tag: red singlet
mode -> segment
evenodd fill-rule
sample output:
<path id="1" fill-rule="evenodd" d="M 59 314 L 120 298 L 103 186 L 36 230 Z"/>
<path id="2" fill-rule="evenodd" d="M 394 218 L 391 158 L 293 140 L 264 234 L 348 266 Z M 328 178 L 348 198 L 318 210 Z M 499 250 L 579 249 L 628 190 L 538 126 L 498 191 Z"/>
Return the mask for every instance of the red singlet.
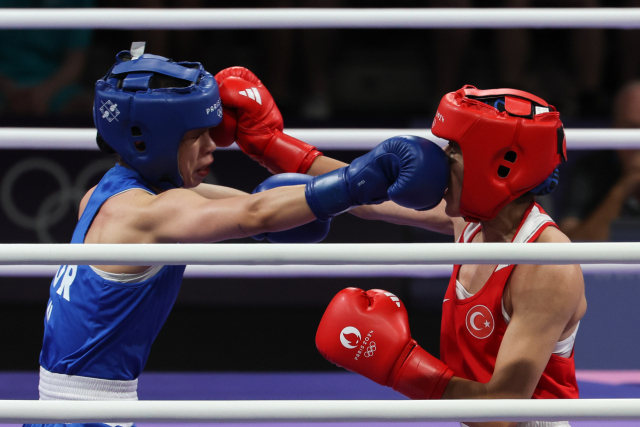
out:
<path id="1" fill-rule="evenodd" d="M 502 312 L 502 300 L 504 288 L 515 265 L 498 265 L 482 289 L 471 297 L 460 300 L 456 297 L 456 282 L 460 265 L 455 265 L 443 303 L 440 351 L 442 361 L 452 369 L 455 376 L 483 383 L 487 383 L 492 377 L 498 352 L 507 327 Z M 575 372 L 573 351 L 568 359 L 552 354 L 548 363 L 531 398 L 579 398 Z M 547 226 L 557 226 L 537 203 L 533 203 L 525 213 L 512 242 L 534 242 Z M 480 230 L 480 224 L 474 223 L 466 226 L 457 243 L 470 243 Z"/>

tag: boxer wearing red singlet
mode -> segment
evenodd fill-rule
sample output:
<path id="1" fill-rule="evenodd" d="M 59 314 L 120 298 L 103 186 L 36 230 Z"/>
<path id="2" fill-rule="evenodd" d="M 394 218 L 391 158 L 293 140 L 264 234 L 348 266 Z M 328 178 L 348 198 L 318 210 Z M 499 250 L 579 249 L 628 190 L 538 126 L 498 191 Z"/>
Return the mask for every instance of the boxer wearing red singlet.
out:
<path id="1" fill-rule="evenodd" d="M 473 295 L 468 294 L 457 279 L 461 266 L 456 264 L 444 299 L 441 329 L 440 359 L 451 369 L 465 378 L 483 383 L 489 382 L 495 369 L 496 359 L 508 326 L 507 320 L 511 317 L 505 311 L 503 294 L 515 265 L 501 265 L 497 266 L 481 290 Z M 533 394 L 532 398 L 578 398 L 578 390 L 575 375 L 575 366 L 573 356 L 573 340 L 576 336 L 569 336 L 570 342 L 552 354 L 547 365 Z M 536 202 L 527 209 L 512 242 L 526 243 L 535 241 L 547 227 L 558 227 Z M 479 224 L 467 224 L 457 243 L 470 243 L 481 231 Z M 568 357 L 557 354 L 568 353 Z"/>
<path id="2" fill-rule="evenodd" d="M 385 291 L 348 288 L 336 295 L 325 312 L 316 336 L 316 344 L 321 354 L 330 361 L 387 386 L 413 399 L 483 399 L 578 398 L 573 359 L 573 345 L 580 320 L 587 311 L 580 265 L 462 265 L 455 267 L 443 304 L 441 361 L 430 355 L 411 339 L 406 310 L 398 298 Z M 432 129 L 433 134 L 450 142 L 444 150 L 450 161 L 449 185 L 442 204 L 428 212 L 411 211 L 388 202 L 378 206 L 359 207 L 350 212 L 367 219 L 376 219 L 454 234 L 456 243 L 571 243 L 535 202 L 534 196 L 551 192 L 558 182 L 557 166 L 566 159 L 566 143 L 558 112 L 543 100 L 531 94 L 513 89 L 478 90 L 469 85 L 442 98 Z M 567 426 L 568 422 L 532 422 L 523 423 L 507 422 L 466 423 L 475 426 Z M 321 173 L 320 162 L 308 173 Z M 376 350 L 369 349 L 372 340 Z"/>

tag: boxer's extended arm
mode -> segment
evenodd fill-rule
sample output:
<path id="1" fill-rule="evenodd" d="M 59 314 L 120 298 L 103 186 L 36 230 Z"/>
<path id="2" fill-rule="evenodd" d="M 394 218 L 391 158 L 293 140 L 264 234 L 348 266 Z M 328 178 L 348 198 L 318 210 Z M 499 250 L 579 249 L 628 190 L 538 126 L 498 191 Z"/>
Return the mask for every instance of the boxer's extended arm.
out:
<path id="1" fill-rule="evenodd" d="M 256 194 L 212 200 L 200 196 L 189 190 L 176 189 L 165 192 L 152 199 L 138 217 L 140 219 L 138 227 L 147 227 L 156 242 L 205 243 L 245 237 L 266 232 L 282 230 L 302 225 L 315 219 L 305 200 L 305 186 L 282 187 Z"/>
<path id="2" fill-rule="evenodd" d="M 436 208 L 426 211 L 418 211 L 400 206 L 390 201 L 377 205 L 360 206 L 348 212 L 360 218 L 371 220 L 379 220 L 401 225 L 406 225 L 418 227 L 445 234 L 453 234 L 454 230 L 452 218 L 448 217 L 444 211 L 445 201 L 441 202 Z M 320 156 L 316 158 L 307 172 L 307 174 L 314 176 L 320 175 L 342 167 L 347 166 L 347 164 L 338 160 L 325 156 Z"/>
<path id="3" fill-rule="evenodd" d="M 205 198 L 213 200 L 218 199 L 222 199 L 239 196 L 245 195 L 249 194 L 239 190 L 228 187 L 203 183 L 194 188 L 188 189 L 194 192 Z"/>
<path id="4" fill-rule="evenodd" d="M 370 152 L 354 160 L 350 166 L 311 179 L 306 185 L 283 186 L 254 194 L 211 200 L 187 189 L 173 189 L 154 196 L 142 190 L 127 191 L 108 201 L 102 207 L 97 223 L 103 222 L 104 227 L 99 227 L 104 234 L 94 242 L 107 243 L 121 243 L 123 232 L 129 242 L 148 243 L 190 243 L 211 242 L 291 229 L 318 219 L 325 221 L 355 206 L 379 203 L 391 199 L 408 206 L 419 208 L 433 205 L 433 199 L 442 191 L 443 181 L 436 185 L 430 175 L 421 166 L 421 160 L 429 155 L 434 149 L 429 141 L 415 137 L 396 137 L 383 142 Z M 113 230 L 106 230 L 109 224 L 118 224 L 118 236 L 113 235 Z M 443 168 L 441 157 L 440 172 Z M 105 235 L 108 241 L 101 240 Z"/>

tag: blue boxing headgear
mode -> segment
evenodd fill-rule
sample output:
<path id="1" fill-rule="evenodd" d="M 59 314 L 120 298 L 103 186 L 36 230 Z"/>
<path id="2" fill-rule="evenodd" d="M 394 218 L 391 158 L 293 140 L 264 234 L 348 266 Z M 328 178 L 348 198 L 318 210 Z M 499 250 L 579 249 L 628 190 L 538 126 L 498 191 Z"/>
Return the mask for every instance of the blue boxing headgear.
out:
<path id="1" fill-rule="evenodd" d="M 134 58 L 129 51 L 122 51 L 116 57 L 116 62 L 105 77 L 95 83 L 94 122 L 99 134 L 109 146 L 115 150 L 129 166 L 136 170 L 148 183 L 163 189 L 181 187 L 184 183 L 178 167 L 178 148 L 181 140 L 188 131 L 216 126 L 222 121 L 222 111 L 218 85 L 214 77 L 197 62 L 174 62 L 164 57 L 148 54 Z M 185 87 L 154 88 L 153 80 L 158 76 L 166 76 L 184 81 Z"/>

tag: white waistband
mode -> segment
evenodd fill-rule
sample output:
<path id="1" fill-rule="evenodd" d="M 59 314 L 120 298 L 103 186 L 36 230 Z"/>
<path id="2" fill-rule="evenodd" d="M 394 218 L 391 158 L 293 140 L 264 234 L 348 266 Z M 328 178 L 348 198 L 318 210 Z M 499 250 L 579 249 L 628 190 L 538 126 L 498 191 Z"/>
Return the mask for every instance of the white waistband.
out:
<path id="1" fill-rule="evenodd" d="M 116 380 L 110 380 L 54 373 L 48 371 L 40 366 L 39 396 L 41 400 L 138 400 L 137 393 L 138 379 L 128 381 Z"/>

